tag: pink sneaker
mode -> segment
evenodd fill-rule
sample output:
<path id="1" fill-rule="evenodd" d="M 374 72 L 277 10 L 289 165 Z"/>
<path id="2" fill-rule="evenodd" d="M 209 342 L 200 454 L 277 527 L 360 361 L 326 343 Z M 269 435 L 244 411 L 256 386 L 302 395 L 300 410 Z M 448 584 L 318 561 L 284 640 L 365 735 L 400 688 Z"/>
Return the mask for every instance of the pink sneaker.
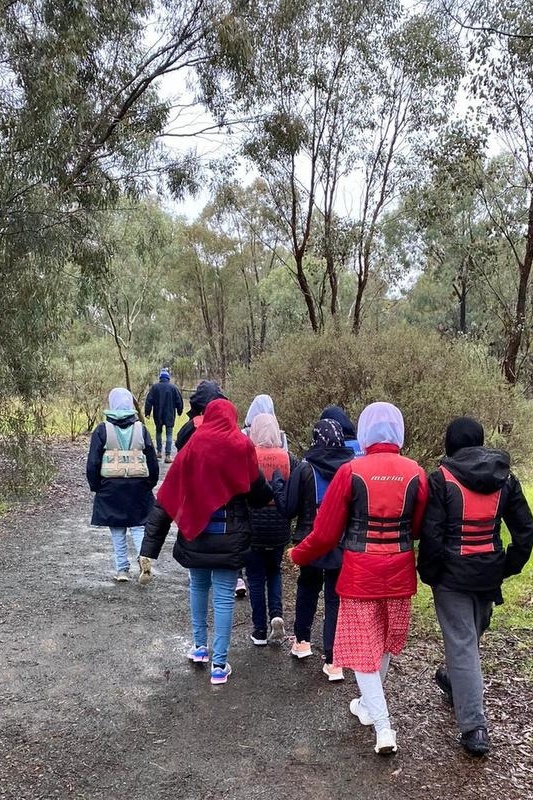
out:
<path id="1" fill-rule="evenodd" d="M 322 670 L 324 674 L 328 677 L 328 681 L 339 681 L 344 680 L 343 668 L 333 666 L 333 664 L 324 663 Z"/>
<path id="2" fill-rule="evenodd" d="M 292 646 L 290 651 L 292 655 L 300 659 L 307 657 L 312 656 L 312 652 L 310 642 L 303 641 L 299 642 L 296 639 L 296 637 L 291 637 Z"/>

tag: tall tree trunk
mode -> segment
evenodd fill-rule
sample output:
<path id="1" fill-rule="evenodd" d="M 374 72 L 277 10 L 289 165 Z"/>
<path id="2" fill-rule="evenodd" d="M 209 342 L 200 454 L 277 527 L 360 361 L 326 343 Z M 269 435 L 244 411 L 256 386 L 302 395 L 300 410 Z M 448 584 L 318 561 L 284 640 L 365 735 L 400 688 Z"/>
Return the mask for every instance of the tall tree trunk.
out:
<path id="1" fill-rule="evenodd" d="M 319 324 L 316 312 L 314 300 L 312 294 L 303 266 L 303 253 L 298 253 L 295 257 L 297 276 L 298 283 L 307 307 L 309 320 L 313 331 L 315 333 L 319 332 Z"/>
<path id="2" fill-rule="evenodd" d="M 526 319 L 527 292 L 533 261 L 533 190 L 531 194 L 528 215 L 528 225 L 525 256 L 523 262 L 519 264 L 519 276 L 518 291 L 513 322 L 507 333 L 506 349 L 502 367 L 505 378 L 512 385 L 516 384 L 518 377 L 516 363 L 523 337 Z"/>

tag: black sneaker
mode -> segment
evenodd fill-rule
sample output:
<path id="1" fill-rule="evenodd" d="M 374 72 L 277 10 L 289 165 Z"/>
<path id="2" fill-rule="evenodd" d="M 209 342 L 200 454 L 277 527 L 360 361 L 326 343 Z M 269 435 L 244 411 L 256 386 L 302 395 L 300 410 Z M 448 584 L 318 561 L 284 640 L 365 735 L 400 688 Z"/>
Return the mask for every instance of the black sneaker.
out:
<path id="1" fill-rule="evenodd" d="M 268 643 L 267 634 L 267 630 L 254 630 L 251 635 L 251 639 L 255 646 L 266 646 Z"/>
<path id="2" fill-rule="evenodd" d="M 450 680 L 446 671 L 443 667 L 439 667 L 435 674 L 435 680 L 438 686 L 442 692 L 444 701 L 451 706 L 453 706 L 453 697 L 452 688 Z"/>
<path id="3" fill-rule="evenodd" d="M 473 756 L 480 757 L 485 755 L 489 752 L 490 748 L 488 733 L 486 728 L 481 726 L 469 731 L 461 734 L 460 742 L 464 749 Z"/>

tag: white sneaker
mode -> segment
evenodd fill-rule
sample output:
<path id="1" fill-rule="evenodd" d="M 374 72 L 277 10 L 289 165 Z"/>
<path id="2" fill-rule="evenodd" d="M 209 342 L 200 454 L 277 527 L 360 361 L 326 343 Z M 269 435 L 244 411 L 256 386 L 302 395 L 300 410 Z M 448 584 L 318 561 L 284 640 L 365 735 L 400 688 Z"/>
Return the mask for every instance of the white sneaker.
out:
<path id="1" fill-rule="evenodd" d="M 397 752 L 398 748 L 396 740 L 396 732 L 389 728 L 377 732 L 376 738 L 376 744 L 374 748 L 375 752 L 381 755 L 384 755 Z"/>
<path id="2" fill-rule="evenodd" d="M 354 699 L 350 702 L 349 709 L 352 714 L 358 718 L 360 723 L 365 726 L 369 726 L 373 724 L 372 718 L 369 712 L 362 702 L 362 698 L 360 697 Z"/>
<path id="3" fill-rule="evenodd" d="M 270 633 L 268 637 L 268 641 L 272 643 L 282 643 L 286 636 L 286 632 L 284 626 L 284 620 L 280 617 L 274 617 L 271 621 L 271 628 Z"/>
<path id="4" fill-rule="evenodd" d="M 339 681 L 344 680 L 344 675 L 342 667 L 336 667 L 332 664 L 324 663 L 322 669 L 323 673 L 328 677 L 328 681 Z"/>
<path id="5" fill-rule="evenodd" d="M 122 571 L 118 571 L 114 577 L 114 580 L 118 582 L 129 582 L 130 578 L 129 573 L 127 570 L 120 570 Z"/>

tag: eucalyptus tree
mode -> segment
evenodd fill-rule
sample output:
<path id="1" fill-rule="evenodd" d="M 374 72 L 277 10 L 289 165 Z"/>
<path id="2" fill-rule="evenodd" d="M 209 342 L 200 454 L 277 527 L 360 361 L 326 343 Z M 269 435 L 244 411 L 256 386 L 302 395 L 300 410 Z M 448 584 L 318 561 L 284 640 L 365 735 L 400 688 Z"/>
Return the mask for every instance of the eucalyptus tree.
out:
<path id="1" fill-rule="evenodd" d="M 475 0 L 467 3 L 460 0 L 441 0 L 437 5 L 443 15 L 453 20 L 469 53 L 469 88 L 477 109 L 479 123 L 487 127 L 502 150 L 511 156 L 512 166 L 510 170 L 500 169 L 494 174 L 495 180 L 493 189 L 487 184 L 485 195 L 487 208 L 494 226 L 507 241 L 508 253 L 515 266 L 516 286 L 512 310 L 506 321 L 503 371 L 509 383 L 515 383 L 520 375 L 521 350 L 526 336 L 528 307 L 531 301 L 531 275 L 533 264 L 533 2 L 529 0 Z M 498 203 L 498 193 L 514 194 L 518 188 L 526 199 L 521 215 L 509 214 L 509 204 L 505 201 Z"/>
<path id="2" fill-rule="evenodd" d="M 77 263 L 83 275 L 106 269 L 98 254 L 99 214 L 125 193 L 140 193 L 153 186 L 154 175 L 165 175 L 175 193 L 191 182 L 191 159 L 171 158 L 159 142 L 171 105 L 158 96 L 158 81 L 163 75 L 183 76 L 182 82 L 225 46 L 224 32 L 233 10 L 232 0 L 115 0 L 111 3 L 96 0 L 16 0 L 0 4 L 0 255 L 3 282 L 0 309 L 5 328 L 0 354 L 2 370 L 12 378 L 9 391 L 31 392 L 43 370 L 46 348 L 69 320 L 72 286 L 68 264 Z"/>

